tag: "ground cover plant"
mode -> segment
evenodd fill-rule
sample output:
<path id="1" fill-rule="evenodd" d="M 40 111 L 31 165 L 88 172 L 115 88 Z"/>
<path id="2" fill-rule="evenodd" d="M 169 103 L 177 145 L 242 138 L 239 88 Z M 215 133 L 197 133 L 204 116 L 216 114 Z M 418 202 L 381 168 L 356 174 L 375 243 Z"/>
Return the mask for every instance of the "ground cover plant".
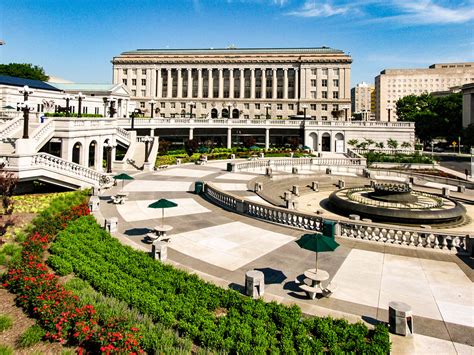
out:
<path id="1" fill-rule="evenodd" d="M 50 249 L 55 261 L 51 265 L 61 273 L 73 272 L 78 277 L 86 281 L 98 292 L 124 302 L 130 307 L 151 318 L 154 322 L 176 330 L 182 335 L 190 338 L 199 346 L 215 350 L 233 353 L 344 353 L 389 353 L 390 347 L 387 326 L 380 324 L 370 331 L 363 323 L 351 324 L 344 320 L 328 318 L 305 318 L 297 306 L 287 307 L 273 302 L 269 303 L 244 297 L 235 291 L 223 289 L 202 280 L 198 277 L 157 262 L 144 253 L 123 245 L 102 229 L 91 216 L 85 216 L 70 222 L 66 228 L 59 233 Z"/>
<path id="2" fill-rule="evenodd" d="M 13 322 L 11 318 L 5 315 L 0 315 L 0 332 L 2 332 L 6 330 L 11 328 L 13 324 Z"/>
<path id="3" fill-rule="evenodd" d="M 419 154 L 420 153 L 410 154 L 399 154 L 391 155 L 380 152 L 374 151 L 369 152 L 362 155 L 367 159 L 367 164 L 369 165 L 373 163 L 382 162 L 392 163 L 415 164 L 431 164 L 436 163 L 432 157 Z"/>

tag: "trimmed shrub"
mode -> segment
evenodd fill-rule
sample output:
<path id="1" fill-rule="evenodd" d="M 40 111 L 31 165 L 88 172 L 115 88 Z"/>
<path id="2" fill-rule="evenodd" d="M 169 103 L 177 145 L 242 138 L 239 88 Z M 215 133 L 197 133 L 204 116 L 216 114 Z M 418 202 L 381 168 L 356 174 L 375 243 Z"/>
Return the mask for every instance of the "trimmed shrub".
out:
<path id="1" fill-rule="evenodd" d="M 39 325 L 35 324 L 27 329 L 19 338 L 18 341 L 18 346 L 23 348 L 30 347 L 38 343 L 42 340 L 45 335 L 44 331 Z"/>
<path id="2" fill-rule="evenodd" d="M 5 315 L 0 315 L 0 332 L 2 332 L 11 328 L 13 324 L 12 320 L 9 316 Z"/>

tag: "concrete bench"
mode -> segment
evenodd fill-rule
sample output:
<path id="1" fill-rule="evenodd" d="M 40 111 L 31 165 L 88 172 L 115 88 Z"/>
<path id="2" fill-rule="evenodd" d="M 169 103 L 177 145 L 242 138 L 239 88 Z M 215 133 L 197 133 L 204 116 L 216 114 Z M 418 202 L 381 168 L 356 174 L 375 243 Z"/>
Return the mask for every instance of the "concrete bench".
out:
<path id="1" fill-rule="evenodd" d="M 327 288 L 322 289 L 322 292 L 324 297 L 328 297 L 334 293 L 337 289 L 337 285 L 333 283 L 329 283 L 326 287 Z"/>
<path id="2" fill-rule="evenodd" d="M 317 293 L 322 293 L 322 291 L 318 286 L 314 287 L 303 283 L 304 284 L 300 284 L 299 287 L 302 291 L 306 292 L 306 293 L 310 299 L 315 299 Z"/>
<path id="3" fill-rule="evenodd" d="M 115 204 L 123 204 L 125 202 L 125 198 L 120 197 L 112 196 L 112 202 Z"/>

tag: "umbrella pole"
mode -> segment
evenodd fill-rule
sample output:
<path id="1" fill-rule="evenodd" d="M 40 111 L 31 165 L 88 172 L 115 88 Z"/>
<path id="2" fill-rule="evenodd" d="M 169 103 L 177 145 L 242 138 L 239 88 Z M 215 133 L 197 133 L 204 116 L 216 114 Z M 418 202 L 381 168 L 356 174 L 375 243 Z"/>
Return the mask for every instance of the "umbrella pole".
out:
<path id="1" fill-rule="evenodd" d="M 318 252 L 314 253 L 316 254 L 316 274 L 318 270 Z"/>
<path id="2" fill-rule="evenodd" d="M 162 226 L 164 226 L 164 208 L 162 208 Z"/>

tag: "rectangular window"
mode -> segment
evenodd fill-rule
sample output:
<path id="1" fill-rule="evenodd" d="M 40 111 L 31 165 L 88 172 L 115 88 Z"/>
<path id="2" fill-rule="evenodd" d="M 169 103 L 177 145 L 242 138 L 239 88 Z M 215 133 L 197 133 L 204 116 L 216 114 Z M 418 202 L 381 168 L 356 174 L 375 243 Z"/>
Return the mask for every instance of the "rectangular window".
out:
<path id="1" fill-rule="evenodd" d="M 316 87 L 317 83 L 316 79 L 312 79 L 311 81 L 311 85 L 312 87 Z"/>
<path id="2" fill-rule="evenodd" d="M 322 87 L 327 87 L 328 83 L 327 79 L 322 79 Z"/>
<path id="3" fill-rule="evenodd" d="M 97 107 L 95 107 L 94 112 L 95 114 L 99 114 L 99 108 Z"/>
<path id="4" fill-rule="evenodd" d="M 328 107 L 328 105 L 326 104 L 321 104 L 321 110 L 323 111 L 327 111 Z"/>
<path id="5" fill-rule="evenodd" d="M 288 104 L 288 110 L 294 110 L 294 104 Z"/>
<path id="6" fill-rule="evenodd" d="M 282 106 L 284 105 L 280 104 L 277 104 L 277 110 L 282 110 L 283 109 Z"/>
<path id="7" fill-rule="evenodd" d="M 136 79 L 132 79 L 132 86 L 136 86 Z"/>
<path id="8" fill-rule="evenodd" d="M 315 69 L 311 69 L 311 73 L 312 75 L 316 75 L 317 74 L 317 70 Z"/>
<path id="9" fill-rule="evenodd" d="M 146 79 L 141 79 L 141 85 L 144 86 L 146 85 Z"/>
<path id="10" fill-rule="evenodd" d="M 170 113 L 170 118 L 175 118 L 176 116 L 176 114 L 172 113 L 171 115 Z"/>
<path id="11" fill-rule="evenodd" d="M 333 86 L 335 87 L 339 87 L 339 80 L 337 79 L 333 79 Z"/>
<path id="12" fill-rule="evenodd" d="M 127 69 L 123 69 L 123 71 L 122 69 L 123 75 L 127 75 L 128 71 Z"/>
<path id="13" fill-rule="evenodd" d="M 175 109 L 176 107 L 176 106 L 175 102 L 171 102 L 170 104 L 170 108 Z"/>
<path id="14" fill-rule="evenodd" d="M 127 85 L 127 79 L 123 79 L 122 81 L 124 85 Z"/>
<path id="15" fill-rule="evenodd" d="M 260 104 L 256 103 L 258 104 L 255 104 L 255 108 L 256 110 L 260 110 Z"/>
<path id="16" fill-rule="evenodd" d="M 327 116 L 323 116 L 320 118 L 324 121 L 328 120 L 327 119 Z"/>
<path id="17" fill-rule="evenodd" d="M 339 97 L 339 92 L 337 91 L 333 91 L 333 99 L 338 99 Z"/>
<path id="18" fill-rule="evenodd" d="M 310 104 L 310 109 L 312 110 L 316 110 L 317 109 L 317 105 L 315 104 Z"/>
<path id="19" fill-rule="evenodd" d="M 323 91 L 321 92 L 322 96 L 323 99 L 327 99 L 328 98 L 328 94 L 327 91 Z"/>
<path id="20" fill-rule="evenodd" d="M 144 97 L 146 96 L 146 91 L 145 90 L 141 90 L 141 96 Z"/>
<path id="21" fill-rule="evenodd" d="M 132 96 L 136 96 L 136 90 L 132 90 L 131 93 L 132 91 Z"/>
<path id="22" fill-rule="evenodd" d="M 140 102 L 140 108 L 145 108 L 145 102 L 141 101 L 143 102 Z"/>
<path id="23" fill-rule="evenodd" d="M 202 103 L 201 106 L 204 110 L 205 109 L 207 108 L 207 103 Z"/>
<path id="24" fill-rule="evenodd" d="M 249 119 L 250 118 L 249 115 L 244 115 L 244 119 Z"/>
<path id="25" fill-rule="evenodd" d="M 164 109 L 166 107 L 166 103 L 165 102 L 161 102 L 160 105 L 160 107 Z"/>
<path id="26" fill-rule="evenodd" d="M 249 104 L 247 103 L 244 104 L 244 109 L 248 109 L 247 110 L 249 109 Z"/>
<path id="27" fill-rule="evenodd" d="M 334 68 L 333 71 L 334 75 L 339 75 L 339 68 Z"/>
<path id="28" fill-rule="evenodd" d="M 277 115 L 276 118 L 278 119 L 282 119 L 282 116 L 281 115 Z"/>
<path id="29" fill-rule="evenodd" d="M 136 75 L 137 73 L 137 69 L 132 69 L 132 74 Z"/>
<path id="30" fill-rule="evenodd" d="M 182 102 L 180 105 L 181 109 L 185 109 L 186 107 L 186 103 Z"/>
<path id="31" fill-rule="evenodd" d="M 142 69 L 142 75 L 146 75 L 146 69 Z"/>
<path id="32" fill-rule="evenodd" d="M 323 68 L 322 71 L 322 75 L 328 75 L 328 69 L 327 68 Z"/>
<path id="33" fill-rule="evenodd" d="M 333 111 L 339 111 L 339 106 L 340 105 L 337 104 L 333 105 Z"/>
<path id="34" fill-rule="evenodd" d="M 162 114 L 161 112 L 160 117 L 165 118 L 165 114 L 163 112 Z"/>
<path id="35" fill-rule="evenodd" d="M 316 99 L 316 91 L 311 91 L 311 97 L 312 99 Z"/>
<path id="36" fill-rule="evenodd" d="M 260 115 L 255 115 L 255 119 L 260 119 Z"/>

